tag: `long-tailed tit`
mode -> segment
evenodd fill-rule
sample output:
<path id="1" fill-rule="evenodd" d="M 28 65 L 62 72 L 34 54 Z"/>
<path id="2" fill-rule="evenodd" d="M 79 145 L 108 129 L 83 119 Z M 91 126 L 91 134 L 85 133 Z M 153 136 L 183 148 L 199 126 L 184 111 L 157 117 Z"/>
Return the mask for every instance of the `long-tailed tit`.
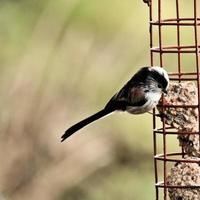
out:
<path id="1" fill-rule="evenodd" d="M 126 111 L 132 114 L 140 114 L 148 112 L 154 108 L 158 103 L 160 99 L 163 92 L 166 93 L 167 88 L 169 83 L 169 78 L 167 72 L 161 67 L 154 66 L 152 67 L 144 67 L 139 70 L 124 86 L 121 90 L 114 95 L 102 110 L 91 116 L 77 123 L 68 129 L 62 136 L 62 141 L 69 137 L 74 133 L 92 122 L 105 116 L 115 111 Z"/>

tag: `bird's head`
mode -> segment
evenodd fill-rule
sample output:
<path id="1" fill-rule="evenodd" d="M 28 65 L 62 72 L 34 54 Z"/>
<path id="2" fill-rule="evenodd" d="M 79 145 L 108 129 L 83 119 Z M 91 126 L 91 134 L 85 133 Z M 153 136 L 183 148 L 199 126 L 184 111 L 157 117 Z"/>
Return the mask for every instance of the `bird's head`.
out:
<path id="1" fill-rule="evenodd" d="M 150 72 L 151 76 L 154 80 L 156 85 L 162 92 L 167 93 L 167 89 L 169 85 L 169 78 L 168 74 L 165 69 L 157 66 L 152 66 L 154 67 L 150 67 L 148 68 Z"/>

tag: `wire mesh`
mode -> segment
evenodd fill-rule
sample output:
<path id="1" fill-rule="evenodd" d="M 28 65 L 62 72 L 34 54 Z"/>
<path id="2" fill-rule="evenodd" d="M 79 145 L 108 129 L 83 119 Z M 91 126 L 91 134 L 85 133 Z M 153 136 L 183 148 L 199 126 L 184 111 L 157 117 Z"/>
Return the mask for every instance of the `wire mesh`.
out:
<path id="1" fill-rule="evenodd" d="M 192 6 L 192 12 L 186 17 L 182 17 L 183 6 L 181 4 L 182 0 L 174 0 L 170 1 L 162 0 L 149 0 L 148 3 L 149 9 L 150 31 L 150 55 L 151 65 L 158 65 L 167 69 L 167 71 L 173 69 L 171 73 L 169 73 L 170 81 L 181 82 L 188 81 L 192 81 L 196 82 L 198 89 L 198 105 L 165 105 L 163 100 L 160 106 L 163 112 L 164 112 L 167 107 L 197 108 L 199 117 L 200 105 L 200 79 L 199 75 L 200 65 L 200 34 L 199 30 L 200 24 L 200 0 L 188 0 L 186 5 Z M 167 200 L 168 198 L 168 188 L 200 188 L 200 185 L 187 185 L 183 186 L 179 185 L 168 185 L 166 181 L 168 170 L 168 164 L 180 162 L 195 163 L 200 162 L 197 160 L 193 160 L 185 158 L 185 153 L 182 147 L 179 152 L 170 152 L 168 148 L 168 139 L 170 135 L 187 134 L 193 134 L 200 135 L 199 131 L 191 132 L 178 132 L 171 127 L 167 126 L 166 125 L 164 117 L 161 127 L 154 115 L 153 120 L 153 130 L 154 152 L 155 183 L 156 196 L 156 200 L 162 199 Z M 183 58 L 185 54 L 194 56 L 193 70 L 189 71 L 184 68 L 184 60 Z M 163 14 L 166 8 L 166 2 L 173 2 L 174 4 L 174 12 L 173 16 L 164 16 Z M 187 29 L 192 29 L 191 36 L 194 40 L 193 43 L 186 41 L 182 42 L 182 36 L 186 28 Z M 173 28 L 175 33 L 171 41 L 169 42 L 165 40 L 164 35 L 167 27 Z M 169 59 L 170 55 L 176 56 L 176 63 L 173 67 L 166 64 L 166 59 Z M 158 137 L 162 135 L 162 153 L 158 153 Z M 161 173 L 158 167 L 161 164 L 162 168 Z M 200 126 L 200 121 L 198 117 L 198 123 Z"/>

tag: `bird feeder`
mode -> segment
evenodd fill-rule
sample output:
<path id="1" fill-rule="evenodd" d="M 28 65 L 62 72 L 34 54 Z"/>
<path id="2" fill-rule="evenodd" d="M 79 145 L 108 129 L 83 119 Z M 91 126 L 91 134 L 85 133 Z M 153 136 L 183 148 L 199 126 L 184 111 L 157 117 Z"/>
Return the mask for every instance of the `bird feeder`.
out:
<path id="1" fill-rule="evenodd" d="M 199 115 L 200 107 L 200 78 L 199 74 L 200 66 L 200 0 L 145 0 L 149 7 L 150 39 L 150 58 L 151 66 L 157 65 L 164 68 L 169 72 L 170 84 L 167 96 L 163 96 L 158 106 L 159 112 L 165 114 L 161 121 L 154 116 L 153 121 L 154 163 L 155 173 L 155 180 L 156 200 L 200 200 L 200 135 L 199 131 L 200 123 Z M 171 136 L 177 143 L 177 151 L 170 151 L 169 145 Z M 157 146 L 162 146 L 161 151 Z"/>

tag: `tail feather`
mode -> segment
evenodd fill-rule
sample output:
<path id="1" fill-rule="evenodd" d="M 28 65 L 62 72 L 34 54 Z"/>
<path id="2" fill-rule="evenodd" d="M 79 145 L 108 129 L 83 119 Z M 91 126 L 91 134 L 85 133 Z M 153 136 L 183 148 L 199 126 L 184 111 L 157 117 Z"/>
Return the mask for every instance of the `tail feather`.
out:
<path id="1" fill-rule="evenodd" d="M 62 136 L 61 139 L 62 139 L 61 142 L 62 142 L 69 137 L 74 133 L 80 129 L 84 127 L 92 122 L 97 120 L 97 119 L 101 118 L 114 111 L 114 109 L 104 109 L 91 116 L 77 123 L 71 127 L 67 130 L 65 132 Z"/>

